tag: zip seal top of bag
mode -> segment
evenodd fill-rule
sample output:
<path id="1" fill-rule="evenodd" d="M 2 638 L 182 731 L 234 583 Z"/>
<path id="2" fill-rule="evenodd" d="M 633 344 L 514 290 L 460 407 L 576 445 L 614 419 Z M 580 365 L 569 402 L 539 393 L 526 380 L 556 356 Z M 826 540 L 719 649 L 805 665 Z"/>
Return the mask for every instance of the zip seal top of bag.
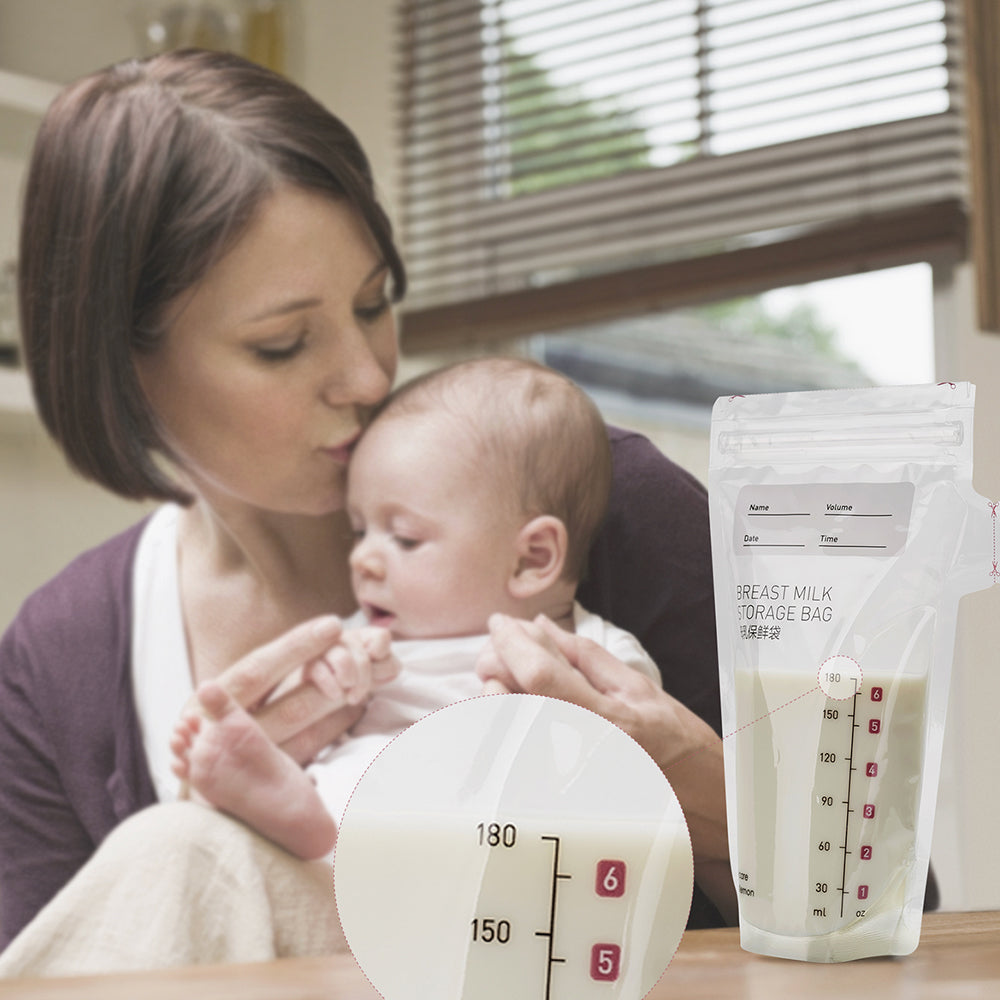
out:
<path id="1" fill-rule="evenodd" d="M 997 581 L 997 506 L 972 490 L 972 424 L 975 389 L 969 382 L 721 398 L 713 410 L 709 488 L 731 860 L 740 906 L 741 944 L 748 950 L 778 957 L 827 962 L 910 953 L 917 946 L 928 867 L 959 598 Z"/>

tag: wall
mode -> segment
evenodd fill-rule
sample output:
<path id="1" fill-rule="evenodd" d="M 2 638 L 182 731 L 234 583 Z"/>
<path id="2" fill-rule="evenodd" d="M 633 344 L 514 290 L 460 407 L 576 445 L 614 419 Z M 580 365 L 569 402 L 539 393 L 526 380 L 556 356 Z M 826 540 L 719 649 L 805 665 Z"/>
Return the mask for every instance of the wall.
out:
<path id="1" fill-rule="evenodd" d="M 960 605 L 955 667 L 946 731 L 933 856 L 946 891 L 945 902 L 964 909 L 994 909 L 1000 907 L 1000 867 L 996 860 L 996 841 L 1000 823 L 1000 797 L 997 776 L 1000 763 L 1000 671 L 996 670 L 1000 641 L 1000 588 L 994 587 L 965 596 Z M 938 374 L 943 379 L 973 381 L 977 387 L 973 488 L 986 499 L 1000 499 L 1000 335 L 978 332 L 973 313 L 973 278 L 971 266 L 965 265 L 943 272 L 935 296 Z"/>
<path id="2" fill-rule="evenodd" d="M 1000 826 L 1000 796 L 995 795 L 1000 729 L 996 724 L 1000 702 L 1000 672 L 995 665 L 1000 636 L 996 589 L 967 597 L 963 603 L 934 853 L 946 907 L 957 908 L 1000 908 L 1000 866 L 995 863 L 995 838 Z M 143 509 L 113 500 L 70 475 L 31 418 L 0 416 L 0 627 L 11 616 L 20 600 L 77 552 L 137 518 Z M 289 71 L 355 129 L 368 150 L 388 204 L 395 206 L 399 187 L 394 164 L 391 63 L 395 40 L 391 30 L 392 0 L 299 0 L 294 9 L 299 29 L 291 44 Z M 131 52 L 135 41 L 127 16 L 134 5 L 124 0 L 5 0 L 0 6 L 0 67 L 65 81 Z M 976 489 L 986 497 L 1000 498 L 1000 337 L 978 333 L 970 314 L 971 279 L 967 268 L 958 268 L 936 291 L 939 377 L 977 382 Z M 703 478 L 707 462 L 707 438 L 685 431 L 663 441 L 663 447 Z M 0 181 L 9 202 L 11 175 L 0 158 Z M 0 232 L 9 233 L 8 225 L 0 202 Z"/>

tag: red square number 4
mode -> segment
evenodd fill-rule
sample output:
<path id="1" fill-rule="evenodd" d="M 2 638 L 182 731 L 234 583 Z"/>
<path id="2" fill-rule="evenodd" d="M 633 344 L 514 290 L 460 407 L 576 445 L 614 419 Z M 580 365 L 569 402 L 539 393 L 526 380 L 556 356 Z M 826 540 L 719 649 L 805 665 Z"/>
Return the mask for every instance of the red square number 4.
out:
<path id="1" fill-rule="evenodd" d="M 619 977 L 621 950 L 617 944 L 600 943 L 593 946 L 591 956 L 591 979 L 598 981 L 615 981 Z"/>

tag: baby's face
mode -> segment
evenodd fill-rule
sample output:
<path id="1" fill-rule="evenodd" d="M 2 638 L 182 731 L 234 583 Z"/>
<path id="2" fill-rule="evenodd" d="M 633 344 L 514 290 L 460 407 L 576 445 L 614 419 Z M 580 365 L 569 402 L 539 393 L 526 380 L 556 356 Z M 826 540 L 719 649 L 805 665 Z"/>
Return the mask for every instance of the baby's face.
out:
<path id="1" fill-rule="evenodd" d="M 455 419 L 433 414 L 410 414 L 377 421 L 365 434 L 351 458 L 348 476 L 347 508 L 356 539 L 351 558 L 352 580 L 357 600 L 371 623 L 387 628 L 398 638 L 444 637 L 484 633 L 490 613 L 511 610 L 506 584 L 517 565 L 516 538 L 521 524 L 509 505 L 497 497 L 497 479 L 486 466 L 477 467 L 476 457 Z"/>

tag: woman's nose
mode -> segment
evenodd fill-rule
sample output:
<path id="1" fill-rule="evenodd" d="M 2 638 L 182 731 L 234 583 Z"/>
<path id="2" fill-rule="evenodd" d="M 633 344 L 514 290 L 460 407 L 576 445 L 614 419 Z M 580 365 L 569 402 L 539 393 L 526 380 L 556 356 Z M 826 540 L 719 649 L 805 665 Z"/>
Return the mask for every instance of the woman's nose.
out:
<path id="1" fill-rule="evenodd" d="M 325 399 L 330 406 L 356 405 L 361 406 L 373 406 L 381 402 L 390 392 L 395 373 L 394 357 L 385 356 L 390 349 L 380 344 L 373 344 L 360 329 L 344 335 L 350 343 L 341 343 L 342 349 L 332 361 L 334 368 L 325 390 Z"/>

